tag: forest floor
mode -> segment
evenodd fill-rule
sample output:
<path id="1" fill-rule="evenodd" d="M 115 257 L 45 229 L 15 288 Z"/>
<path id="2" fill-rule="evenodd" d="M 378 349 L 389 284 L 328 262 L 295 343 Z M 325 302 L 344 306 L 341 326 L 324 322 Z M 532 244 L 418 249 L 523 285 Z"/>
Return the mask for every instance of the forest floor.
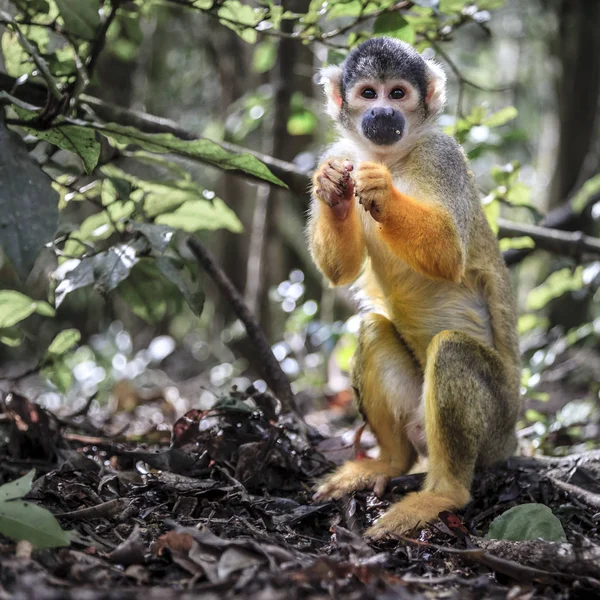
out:
<path id="1" fill-rule="evenodd" d="M 85 413 L 66 421 L 15 394 L 0 417 L 4 440 L 0 446 L 0 483 L 12 481 L 34 467 L 38 476 L 27 498 L 51 510 L 73 537 L 70 547 L 32 551 L 28 543 L 15 544 L 0 536 L 0 599 L 101 599 L 242 598 L 265 600 L 305 598 L 408 599 L 433 598 L 600 598 L 600 451 L 557 459 L 515 458 L 477 475 L 473 488 L 473 499 L 466 509 L 406 537 L 369 543 L 360 534 L 394 501 L 421 484 L 422 474 L 409 475 L 392 480 L 381 500 L 367 491 L 339 501 L 313 503 L 311 487 L 315 479 L 334 467 L 330 459 L 341 460 L 340 444 L 315 433 L 303 434 L 291 420 L 276 418 L 272 398 L 262 393 L 248 397 L 236 391 L 210 411 L 191 411 L 176 421 L 170 440 L 152 442 L 77 433 L 74 424 L 85 422 Z M 513 506 L 533 502 L 546 504 L 561 521 L 568 543 L 489 541 L 484 537 L 493 519 Z"/>

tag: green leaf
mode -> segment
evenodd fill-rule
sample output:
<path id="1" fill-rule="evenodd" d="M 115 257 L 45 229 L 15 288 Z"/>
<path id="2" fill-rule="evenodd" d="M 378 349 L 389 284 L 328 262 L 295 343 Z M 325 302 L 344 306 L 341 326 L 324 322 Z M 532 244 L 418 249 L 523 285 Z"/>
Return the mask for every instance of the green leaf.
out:
<path id="1" fill-rule="evenodd" d="M 168 305 L 167 299 L 174 289 L 161 278 L 155 263 L 149 259 L 143 259 L 132 271 L 130 277 L 122 282 L 116 290 L 119 295 L 136 315 L 150 323 L 157 323 L 164 319 L 167 313 Z"/>
<path id="2" fill-rule="evenodd" d="M 95 288 L 103 292 L 107 292 L 113 290 L 124 280 L 128 277 L 132 269 L 139 260 L 138 253 L 146 249 L 148 244 L 143 238 L 132 243 L 122 244 L 111 247 L 108 251 L 102 252 L 94 256 L 82 258 L 77 265 L 66 273 L 56 288 L 55 293 L 55 304 L 57 308 L 61 305 L 67 295 L 75 290 L 94 284 Z"/>
<path id="3" fill-rule="evenodd" d="M 277 55 L 277 45 L 274 39 L 268 37 L 258 44 L 255 49 L 253 54 L 252 65 L 253 71 L 257 73 L 265 73 L 271 70 L 276 63 Z"/>
<path id="4" fill-rule="evenodd" d="M 573 211 L 578 214 L 582 212 L 593 197 L 600 194 L 600 174 L 599 174 L 586 181 L 573 198 L 571 204 Z"/>
<path id="5" fill-rule="evenodd" d="M 535 243 L 533 239 L 527 236 L 515 238 L 504 238 L 499 241 L 499 247 L 502 252 L 512 249 L 516 249 L 535 248 Z"/>
<path id="6" fill-rule="evenodd" d="M 46 243 L 52 240 L 58 221 L 58 196 L 52 187 L 48 178 L 30 156 L 24 143 L 16 133 L 8 130 L 0 123 L 0 164 L 2 168 L 2 184 L 0 188 L 0 244 L 9 261 L 22 279 L 27 277 L 39 253 Z"/>
<path id="7" fill-rule="evenodd" d="M 531 503 L 516 506 L 508 510 L 494 520 L 491 524 L 486 539 L 520 541 L 541 539 L 550 542 L 566 542 L 566 536 L 563 528 L 559 520 L 552 512 L 550 508 L 542 504 Z"/>
<path id="8" fill-rule="evenodd" d="M 567 292 L 576 291 L 584 287 L 583 274 L 583 267 L 579 266 L 573 271 L 569 268 L 565 268 L 554 272 L 546 279 L 544 283 L 532 290 L 529 294 L 527 300 L 527 308 L 531 310 L 538 310 L 544 307 L 550 301 L 561 296 Z"/>
<path id="9" fill-rule="evenodd" d="M 24 341 L 25 337 L 22 331 L 16 327 L 12 327 L 14 328 L 2 329 L 0 331 L 0 343 L 10 347 L 17 347 Z"/>
<path id="10" fill-rule="evenodd" d="M 162 274 L 181 291 L 185 299 L 192 310 L 197 316 L 201 316 L 204 305 L 205 296 L 203 291 L 198 285 L 191 282 L 181 273 L 174 261 L 166 257 L 159 257 L 156 261 L 156 265 Z"/>
<path id="11" fill-rule="evenodd" d="M 90 125 L 94 127 L 104 135 L 120 143 L 136 145 L 150 152 L 159 153 L 173 153 L 203 162 L 221 169 L 239 171 L 283 187 L 287 187 L 283 182 L 273 175 L 265 165 L 255 157 L 247 153 L 238 154 L 227 150 L 215 142 L 202 138 L 190 141 L 180 139 L 171 134 L 150 134 L 141 132 L 133 127 L 126 127 L 111 123 L 103 125 L 94 123 Z"/>
<path id="12" fill-rule="evenodd" d="M 309 135 L 315 130 L 318 124 L 318 119 L 312 111 L 308 110 L 300 110 L 291 115 L 287 124 L 287 130 L 290 135 Z"/>
<path id="13" fill-rule="evenodd" d="M 49 548 L 66 546 L 70 545 L 70 537 L 68 532 L 62 530 L 57 520 L 48 510 L 30 502 L 20 501 L 10 501 L 0 503 L 0 533 L 17 541 L 24 540 L 28 541 L 36 548 Z"/>
<path id="14" fill-rule="evenodd" d="M 373 28 L 374 34 L 380 36 L 390 36 L 404 41 L 414 45 L 415 38 L 415 32 L 412 26 L 406 20 L 400 12 L 381 13 L 375 20 Z"/>
<path id="15" fill-rule="evenodd" d="M 54 316 L 54 311 L 50 305 L 45 302 L 40 301 L 36 301 L 19 292 L 10 290 L 0 291 L 0 329 L 8 328 L 24 320 L 35 312 L 44 316 Z"/>
<path id="16" fill-rule="evenodd" d="M 485 118 L 480 123 L 489 127 L 490 128 L 498 127 L 514 119 L 518 116 L 518 112 L 516 108 L 512 106 L 508 106 L 500 110 Z"/>
<path id="17" fill-rule="evenodd" d="M 75 346 L 81 340 L 81 333 L 76 329 L 66 329 L 59 333 L 54 339 L 47 350 L 47 354 L 52 358 L 56 358 L 65 354 Z"/>
<path id="18" fill-rule="evenodd" d="M 96 31 L 100 24 L 99 7 L 99 0 L 54 0 L 64 21 L 66 30 L 70 33 L 90 41 L 94 39 L 96 35 Z"/>
<path id="19" fill-rule="evenodd" d="M 483 210 L 487 220 L 493 232 L 497 235 L 498 231 L 498 226 L 497 221 L 500 215 L 500 204 L 498 200 L 494 198 L 487 202 L 483 201 Z"/>
<path id="20" fill-rule="evenodd" d="M 181 205 L 178 209 L 171 213 L 159 215 L 156 219 L 156 222 L 170 226 L 191 233 L 202 229 L 213 230 L 224 228 L 236 233 L 243 231 L 243 226 L 235 214 L 222 200 L 215 198 L 212 202 L 205 200 L 190 200 Z"/>
<path id="21" fill-rule="evenodd" d="M 460 13 L 466 5 L 471 3 L 471 0 L 440 0 L 439 7 L 440 12 L 451 14 L 459 12 Z"/>
<path id="22" fill-rule="evenodd" d="M 148 241 L 153 250 L 162 254 L 168 246 L 173 236 L 175 230 L 171 227 L 165 225 L 146 223 L 131 223 L 130 226 L 134 231 L 139 231 Z"/>
<path id="23" fill-rule="evenodd" d="M 31 469 L 28 473 L 20 478 L 0 486 L 0 503 L 10 500 L 21 498 L 27 494 L 31 489 L 35 474 L 35 469 Z"/>
<path id="24" fill-rule="evenodd" d="M 254 28 L 265 18 L 268 10 L 261 8 L 255 8 L 247 4 L 243 4 L 238 0 L 226 0 L 221 5 L 217 13 L 221 23 L 234 31 L 246 42 L 252 44 L 256 43 L 257 37 L 257 32 Z"/>
<path id="25" fill-rule="evenodd" d="M 47 141 L 55 145 L 64 150 L 70 151 L 80 157 L 83 163 L 86 174 L 91 174 L 97 163 L 100 155 L 100 144 L 96 139 L 96 135 L 94 131 L 83 127 L 72 125 L 59 125 L 49 129 L 42 131 L 27 127 L 23 128 L 30 134 L 41 140 Z M 25 111 L 17 111 L 21 113 L 25 113 Z M 28 115 L 33 115 L 29 111 Z"/>

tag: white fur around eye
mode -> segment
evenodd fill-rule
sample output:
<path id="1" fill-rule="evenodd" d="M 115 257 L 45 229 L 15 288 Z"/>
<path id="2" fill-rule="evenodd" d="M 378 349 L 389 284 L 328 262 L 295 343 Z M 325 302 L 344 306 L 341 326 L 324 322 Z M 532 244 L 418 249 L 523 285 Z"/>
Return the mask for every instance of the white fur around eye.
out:
<path id="1" fill-rule="evenodd" d="M 442 66 L 432 60 L 426 60 L 427 69 L 428 103 L 430 114 L 434 115 L 440 112 L 444 107 L 446 103 L 446 76 Z"/>

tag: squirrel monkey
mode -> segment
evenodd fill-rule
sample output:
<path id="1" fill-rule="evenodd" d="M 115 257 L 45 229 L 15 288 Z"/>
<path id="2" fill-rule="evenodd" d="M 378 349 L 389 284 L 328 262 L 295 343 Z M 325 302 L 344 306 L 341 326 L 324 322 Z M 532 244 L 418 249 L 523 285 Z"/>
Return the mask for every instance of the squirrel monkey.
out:
<path id="1" fill-rule="evenodd" d="M 327 96 L 328 112 L 339 128 L 339 139 L 328 150 L 314 177 L 308 232 L 310 250 L 317 265 L 334 286 L 357 282 L 364 308 L 351 378 L 359 406 L 379 442 L 379 459 L 347 462 L 319 484 L 315 498 L 335 498 L 366 487 L 382 492 L 389 478 L 408 473 L 419 455 L 428 456 L 429 469 L 423 489 L 394 504 L 365 534 L 376 539 L 392 533 L 402 533 L 435 520 L 441 511 L 461 508 L 469 502 L 474 470 L 510 456 L 516 449 L 515 425 L 520 407 L 520 372 L 515 301 L 507 269 L 483 212 L 474 181 L 461 146 L 438 129 L 435 118 L 445 104 L 445 76 L 439 65 L 425 59 L 406 43 L 388 38 L 373 38 L 351 51 L 342 66 L 325 67 L 322 80 Z"/>

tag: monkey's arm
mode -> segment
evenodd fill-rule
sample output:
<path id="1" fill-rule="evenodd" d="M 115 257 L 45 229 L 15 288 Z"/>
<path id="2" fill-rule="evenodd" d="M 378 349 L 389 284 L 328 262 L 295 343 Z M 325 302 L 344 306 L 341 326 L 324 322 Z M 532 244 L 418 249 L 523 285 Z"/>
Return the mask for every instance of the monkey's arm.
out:
<path id="1" fill-rule="evenodd" d="M 465 270 L 468 251 L 468 235 L 473 209 L 470 205 L 471 191 L 464 160 L 455 147 L 450 146 L 443 155 L 437 147 L 435 153 L 428 147 L 415 149 L 416 156 L 403 176 L 418 179 L 427 194 L 427 202 L 421 201 L 401 192 L 393 186 L 391 175 L 385 166 L 374 163 L 364 163 L 359 166 L 356 175 L 357 194 L 365 210 L 369 210 L 378 224 L 379 234 L 391 250 L 414 269 L 432 278 L 460 282 Z M 437 144 L 449 142 L 437 138 Z"/>
<path id="2" fill-rule="evenodd" d="M 354 196 L 354 188 L 350 173 L 353 165 L 337 159 L 325 159 L 313 177 L 313 194 L 308 228 L 309 246 L 315 263 L 333 285 L 344 285 L 352 282 L 359 274 L 365 256 L 365 242 Z"/>

